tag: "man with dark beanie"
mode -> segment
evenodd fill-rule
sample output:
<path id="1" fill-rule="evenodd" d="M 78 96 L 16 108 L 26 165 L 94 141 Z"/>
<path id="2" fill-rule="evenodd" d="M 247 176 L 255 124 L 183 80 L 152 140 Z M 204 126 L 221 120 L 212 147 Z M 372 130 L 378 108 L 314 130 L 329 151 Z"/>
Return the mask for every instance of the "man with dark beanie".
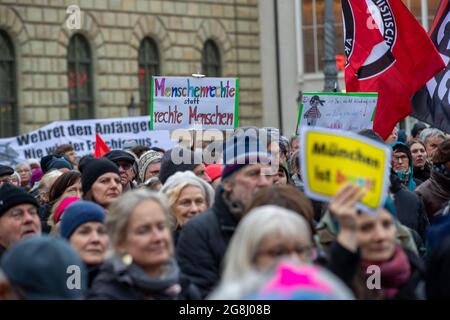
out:
<path id="1" fill-rule="evenodd" d="M 122 187 L 124 192 L 128 190 L 133 189 L 133 185 L 132 182 L 135 177 L 137 173 L 134 167 L 136 160 L 131 154 L 125 151 L 121 150 L 112 150 L 104 155 L 103 157 L 110 160 L 116 164 L 119 170 Z"/>
<path id="2" fill-rule="evenodd" d="M 12 245 L 21 240 L 32 235 L 41 235 L 41 225 L 38 213 L 38 202 L 34 197 L 25 191 L 9 184 L 5 184 L 0 187 L 0 258 Z"/>
<path id="3" fill-rule="evenodd" d="M 209 177 L 206 173 L 205 167 L 203 163 L 201 163 L 201 152 L 197 153 L 183 147 L 177 146 L 172 149 L 167 151 L 164 155 L 161 161 L 161 165 L 159 175 L 159 179 L 163 185 L 168 178 L 177 172 L 193 171 L 195 175 L 209 183 L 211 183 L 211 179 Z"/>
<path id="4" fill-rule="evenodd" d="M 270 154 L 262 146 L 261 150 L 258 145 L 258 137 L 248 136 L 244 139 L 233 137 L 226 143 L 224 157 L 224 167 L 222 173 L 222 185 L 216 190 L 215 201 L 213 207 L 191 219 L 182 229 L 176 248 L 177 260 L 182 270 L 200 290 L 203 297 L 207 296 L 218 282 L 220 276 L 222 261 L 230 240 L 238 224 L 244 213 L 244 209 L 252 199 L 253 194 L 262 188 L 272 185 L 273 181 L 273 175 L 278 173 L 278 168 L 271 174 L 267 175 L 271 158 Z"/>
<path id="5" fill-rule="evenodd" d="M 119 170 L 116 164 L 105 158 L 98 159 L 93 159 L 84 164 L 81 180 L 83 195 L 83 199 L 95 202 L 105 208 L 116 198 L 122 193 L 122 187 Z M 95 183 L 101 179 L 100 187 L 101 185 L 102 190 L 98 191 L 92 188 Z"/>

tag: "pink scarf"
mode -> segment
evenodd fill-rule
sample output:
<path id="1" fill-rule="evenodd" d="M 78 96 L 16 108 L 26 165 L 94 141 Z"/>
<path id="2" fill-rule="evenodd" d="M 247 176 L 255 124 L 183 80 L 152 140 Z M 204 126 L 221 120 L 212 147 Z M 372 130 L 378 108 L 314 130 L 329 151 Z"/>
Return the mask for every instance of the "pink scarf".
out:
<path id="1" fill-rule="evenodd" d="M 398 292 L 400 287 L 406 283 L 409 279 L 411 275 L 411 267 L 407 256 L 403 249 L 399 246 L 397 246 L 394 253 L 393 257 L 388 261 L 380 262 L 362 261 L 361 266 L 363 269 L 363 274 L 369 276 L 366 272 L 367 268 L 371 265 L 376 265 L 380 267 L 381 273 L 381 288 L 383 293 L 385 297 L 389 298 L 393 298 Z"/>

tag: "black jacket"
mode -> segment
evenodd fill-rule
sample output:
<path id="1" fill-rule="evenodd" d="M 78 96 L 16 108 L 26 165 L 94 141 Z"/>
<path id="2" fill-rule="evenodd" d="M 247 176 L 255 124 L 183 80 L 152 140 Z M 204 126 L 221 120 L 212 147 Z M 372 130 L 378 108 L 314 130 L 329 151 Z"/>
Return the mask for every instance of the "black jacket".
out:
<path id="1" fill-rule="evenodd" d="M 390 190 L 394 197 L 394 202 L 397 212 L 397 218 L 402 224 L 415 231 L 419 234 L 422 239 L 425 239 L 425 231 L 429 224 L 428 218 L 424 206 L 422 199 L 413 192 L 406 189 L 401 183 L 395 174 L 391 174 L 391 185 Z"/>
<path id="2" fill-rule="evenodd" d="M 145 290 L 138 286 L 127 273 L 128 272 L 122 270 L 118 272 L 116 268 L 108 261 L 103 264 L 87 293 L 86 299 L 91 300 L 135 300 L 158 299 L 174 299 L 165 297 L 163 290 Z M 200 299 L 200 292 L 192 283 L 188 278 L 181 274 L 180 274 L 178 283 L 181 287 L 181 292 L 174 298 L 180 300 L 196 300 Z"/>
<path id="3" fill-rule="evenodd" d="M 41 223 L 41 227 L 42 233 L 46 234 L 50 233 L 51 229 L 51 228 L 48 224 L 48 219 L 51 213 L 51 206 L 48 204 L 43 204 L 45 205 L 40 205 L 39 208 L 38 212 L 40 219 Z"/>
<path id="4" fill-rule="evenodd" d="M 215 202 L 212 208 L 194 217 L 186 224 L 183 227 L 180 234 L 176 250 L 176 257 L 182 272 L 189 277 L 200 290 L 203 298 L 207 296 L 217 284 L 220 278 L 222 261 L 230 240 L 235 230 L 239 220 L 231 213 L 223 198 L 223 190 L 220 186 L 216 193 Z"/>
<path id="5" fill-rule="evenodd" d="M 428 164 L 426 164 L 423 169 L 414 168 L 413 175 L 414 178 L 419 180 L 422 182 L 424 182 L 430 178 L 431 170 L 430 165 Z"/>
<path id="6" fill-rule="evenodd" d="M 348 250 L 337 242 L 334 242 L 332 246 L 328 268 L 331 271 L 336 275 L 350 288 L 358 295 L 355 291 L 354 280 L 358 272 L 360 260 L 360 253 L 359 251 L 355 253 Z M 399 288 L 399 291 L 392 300 L 416 300 L 425 298 L 425 268 L 423 262 L 413 253 L 404 249 L 411 266 L 411 275 L 408 281 L 403 286 Z"/>
<path id="7" fill-rule="evenodd" d="M 6 251 L 6 247 L 5 249 L 1 244 L 0 247 L 0 262 L 3 255 Z"/>

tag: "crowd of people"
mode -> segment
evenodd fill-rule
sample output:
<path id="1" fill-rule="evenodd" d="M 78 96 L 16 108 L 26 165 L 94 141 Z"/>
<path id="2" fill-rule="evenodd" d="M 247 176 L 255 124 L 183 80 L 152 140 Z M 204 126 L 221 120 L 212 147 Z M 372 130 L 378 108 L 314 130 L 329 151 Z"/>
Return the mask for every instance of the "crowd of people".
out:
<path id="1" fill-rule="evenodd" d="M 300 165 L 301 154 L 299 136 L 288 138 L 279 135 L 276 129 L 240 128 L 223 143 L 220 160 L 213 163 L 196 161 L 204 150 L 179 146 L 166 150 L 129 143 L 123 150 L 112 150 L 99 158 L 89 155 L 78 158 L 71 144 L 60 145 L 49 155 L 10 167 L 0 164 L 0 299 L 268 299 L 435 299 L 450 298 L 450 218 L 450 135 L 418 122 L 409 135 L 395 129 L 385 142 L 373 130 L 363 130 L 359 134 L 390 146 L 392 153 L 387 200 L 375 215 L 358 209 L 356 205 L 365 193 L 360 187 L 345 183 L 329 203 L 313 200 L 305 196 Z M 183 161 L 176 161 L 174 155 L 182 155 Z"/>

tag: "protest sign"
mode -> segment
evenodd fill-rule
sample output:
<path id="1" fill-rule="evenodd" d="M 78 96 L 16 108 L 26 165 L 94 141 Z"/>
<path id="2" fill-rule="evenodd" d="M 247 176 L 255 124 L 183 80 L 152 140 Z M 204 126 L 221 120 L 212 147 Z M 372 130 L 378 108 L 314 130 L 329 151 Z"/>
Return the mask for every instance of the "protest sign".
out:
<path id="1" fill-rule="evenodd" d="M 121 149 L 126 141 L 133 140 L 138 144 L 149 146 L 156 146 L 165 149 L 170 149 L 175 144 L 170 140 L 170 131 L 149 131 L 149 125 L 148 116 L 140 116 L 142 117 L 99 119 L 62 121 L 53 122 L 37 130 L 15 137 L 0 139 L 0 163 L 7 165 L 14 165 L 32 158 L 39 159 L 44 156 L 51 153 L 59 144 L 71 143 L 78 156 L 82 156 L 94 152 L 95 142 L 95 136 L 98 132 L 111 149 Z"/>
<path id="2" fill-rule="evenodd" d="M 385 145 L 351 132 L 313 127 L 301 127 L 301 172 L 305 188 L 305 193 L 310 197 L 318 200 L 329 201 L 347 182 L 359 186 L 365 190 L 366 194 L 358 205 L 359 208 L 369 212 L 374 212 L 386 201 L 391 154 L 389 148 Z"/>
<path id="3" fill-rule="evenodd" d="M 373 123 L 373 118 L 378 98 L 377 93 L 345 93 L 331 92 L 327 93 L 319 92 L 308 92 L 302 94 L 302 98 L 300 102 L 297 124 L 297 134 L 300 134 L 300 127 L 305 126 L 314 126 L 326 128 L 337 129 L 352 131 L 358 131 L 364 129 L 372 129 Z"/>
<path id="4" fill-rule="evenodd" d="M 237 78 L 218 78 L 152 77 L 152 89 L 150 107 L 150 125 L 152 129 L 158 130 L 165 129 L 169 130 L 174 129 L 195 129 L 200 127 L 203 129 L 228 129 L 237 128 L 238 124 L 238 93 L 239 91 Z"/>

